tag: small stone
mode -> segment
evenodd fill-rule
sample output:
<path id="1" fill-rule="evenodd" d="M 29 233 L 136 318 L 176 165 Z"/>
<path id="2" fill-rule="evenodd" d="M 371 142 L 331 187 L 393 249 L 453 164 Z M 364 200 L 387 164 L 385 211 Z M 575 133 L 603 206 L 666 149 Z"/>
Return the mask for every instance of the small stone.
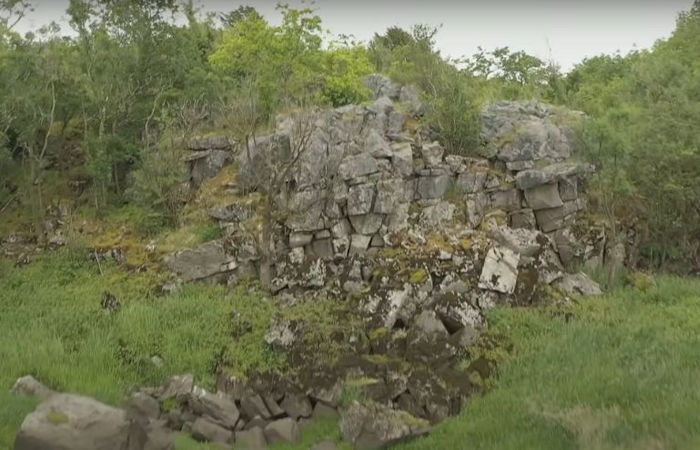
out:
<path id="1" fill-rule="evenodd" d="M 286 394 L 280 405 L 280 406 L 288 416 L 295 420 L 304 417 L 310 417 L 313 411 L 312 406 L 308 398 L 304 395 Z"/>
<path id="2" fill-rule="evenodd" d="M 233 432 L 226 429 L 214 423 L 207 419 L 200 417 L 195 420 L 191 427 L 191 433 L 193 438 L 199 441 L 212 442 L 226 445 L 232 443 L 233 439 Z"/>
<path id="3" fill-rule="evenodd" d="M 263 450 L 267 447 L 267 443 L 263 429 L 259 427 L 254 427 L 248 430 L 235 432 L 235 450 Z"/>
<path id="4" fill-rule="evenodd" d="M 313 409 L 312 416 L 314 420 L 322 419 L 335 418 L 340 417 L 336 409 L 324 404 L 321 402 L 317 402 Z"/>
<path id="5" fill-rule="evenodd" d="M 27 375 L 16 380 L 11 391 L 14 395 L 21 395 L 36 396 L 40 398 L 45 398 L 53 394 L 53 391 L 38 381 L 30 375 Z"/>
<path id="6" fill-rule="evenodd" d="M 299 441 L 300 435 L 298 424 L 292 418 L 285 418 L 269 423 L 265 428 L 264 432 L 267 442 L 271 444 L 282 442 L 289 442 L 291 443 Z"/>

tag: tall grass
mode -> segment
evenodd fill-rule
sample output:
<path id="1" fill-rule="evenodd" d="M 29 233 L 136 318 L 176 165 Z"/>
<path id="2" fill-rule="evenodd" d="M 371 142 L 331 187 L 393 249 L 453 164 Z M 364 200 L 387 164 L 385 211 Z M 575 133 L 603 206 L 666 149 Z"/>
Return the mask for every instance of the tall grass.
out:
<path id="1" fill-rule="evenodd" d="M 274 367 L 282 364 L 281 359 L 266 346 L 263 339 L 273 307 L 269 300 L 259 295 L 240 291 L 228 293 L 223 288 L 212 286 L 187 286 L 180 293 L 161 297 L 147 275 L 125 272 L 114 266 L 102 264 L 103 273 L 81 253 L 66 251 L 45 256 L 26 268 L 16 268 L 0 260 L 0 449 L 10 448 L 21 420 L 35 405 L 31 399 L 9 395 L 9 390 L 18 377 L 30 374 L 54 389 L 88 395 L 111 404 L 120 404 L 131 389 L 141 386 L 158 384 L 175 373 L 196 373 L 199 385 L 213 387 L 217 364 L 223 362 L 241 374 L 251 367 Z M 108 314 L 100 305 L 104 291 L 112 293 L 122 304 L 117 311 Z M 156 356 L 163 361 L 162 366 L 151 361 Z M 234 332 L 241 329 L 241 322 L 246 333 Z"/>

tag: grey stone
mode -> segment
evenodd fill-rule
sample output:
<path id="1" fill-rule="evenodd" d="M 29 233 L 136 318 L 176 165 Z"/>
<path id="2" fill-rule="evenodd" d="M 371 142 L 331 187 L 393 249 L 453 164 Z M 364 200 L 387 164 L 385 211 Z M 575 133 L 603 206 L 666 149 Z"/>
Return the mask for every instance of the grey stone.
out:
<path id="1" fill-rule="evenodd" d="M 566 178 L 562 178 L 559 182 L 559 190 L 560 196 L 563 201 L 570 201 L 575 200 L 579 197 L 578 186 L 578 179 L 575 177 L 570 177 Z"/>
<path id="2" fill-rule="evenodd" d="M 469 226 L 474 229 L 480 225 L 484 217 L 488 203 L 488 199 L 485 193 L 480 193 L 476 194 L 472 194 L 467 196 L 465 200 L 467 220 Z"/>
<path id="3" fill-rule="evenodd" d="M 486 289 L 508 294 L 512 294 L 515 289 L 518 273 L 518 266 L 520 255 L 505 247 L 494 247 L 489 250 L 485 259 L 478 285 L 482 289 Z"/>
<path id="4" fill-rule="evenodd" d="M 147 423 L 151 419 L 155 419 L 159 417 L 160 413 L 160 406 L 158 401 L 151 396 L 141 392 L 136 392 L 131 395 L 128 400 L 125 407 L 128 417 L 132 420 L 143 423 Z"/>
<path id="5" fill-rule="evenodd" d="M 285 418 L 270 423 L 266 426 L 264 431 L 267 442 L 271 444 L 282 442 L 291 442 L 289 443 L 297 442 L 300 438 L 300 433 L 297 422 L 290 418 Z"/>
<path id="6" fill-rule="evenodd" d="M 416 331 L 421 338 L 433 341 L 439 339 L 448 337 L 448 333 L 443 323 L 439 320 L 434 312 L 429 310 L 421 312 L 414 320 L 412 328 L 411 326 L 411 331 Z"/>
<path id="7" fill-rule="evenodd" d="M 338 446 L 333 442 L 329 441 L 323 441 L 321 442 L 316 444 L 311 447 L 311 450 L 338 450 Z"/>
<path id="8" fill-rule="evenodd" d="M 405 184 L 402 179 L 388 179 L 386 180 L 381 180 L 376 184 L 377 192 L 376 200 L 374 206 L 374 212 L 382 214 L 389 214 L 393 212 L 396 205 L 402 201 L 404 197 Z"/>
<path id="9" fill-rule="evenodd" d="M 423 144 L 421 147 L 421 155 L 426 166 L 427 167 L 433 167 L 437 166 L 441 164 L 444 151 L 443 147 L 437 142 L 433 142 L 428 144 Z"/>
<path id="10" fill-rule="evenodd" d="M 519 171 L 531 169 L 534 167 L 534 162 L 531 160 L 523 160 L 519 161 L 508 161 L 506 164 L 507 169 L 511 171 Z"/>
<path id="11" fill-rule="evenodd" d="M 261 396 L 253 392 L 246 392 L 246 395 L 243 396 L 241 400 L 241 408 L 247 417 L 252 418 L 256 416 L 259 416 L 265 419 L 270 419 L 271 415 L 264 402 Z"/>
<path id="12" fill-rule="evenodd" d="M 558 185 L 555 183 L 550 183 L 531 188 L 524 191 L 525 198 L 530 208 L 534 210 L 553 208 L 559 207 L 563 205 L 563 203 L 559 193 Z"/>
<path id="13" fill-rule="evenodd" d="M 387 77 L 381 74 L 375 73 L 366 76 L 363 80 L 363 85 L 371 91 L 375 98 L 386 97 L 398 99 L 400 90 L 400 86 L 394 83 Z"/>
<path id="14" fill-rule="evenodd" d="M 336 409 L 321 402 L 318 402 L 314 407 L 312 414 L 312 418 L 315 420 L 333 418 L 340 417 Z"/>
<path id="15" fill-rule="evenodd" d="M 524 190 L 530 189 L 545 184 L 555 183 L 561 180 L 575 178 L 587 178 L 595 169 L 593 165 L 582 163 L 555 163 L 540 169 L 536 169 L 524 170 L 518 173 L 515 178 L 518 188 Z"/>
<path id="16" fill-rule="evenodd" d="M 387 133 L 390 135 L 397 135 L 402 132 L 406 119 L 405 115 L 397 111 L 390 111 L 387 122 Z"/>
<path id="17" fill-rule="evenodd" d="M 255 416 L 246 423 L 244 427 L 245 430 L 249 430 L 255 428 L 260 428 L 262 431 L 266 427 L 270 420 L 263 419 L 263 418 L 259 416 Z"/>
<path id="18" fill-rule="evenodd" d="M 547 242 L 547 238 L 540 232 L 536 230 L 519 229 L 515 229 L 503 226 L 499 226 L 490 230 L 491 237 L 502 245 L 519 254 L 522 256 L 533 257 L 539 254 L 542 249 L 543 244 Z"/>
<path id="19" fill-rule="evenodd" d="M 479 192 L 483 190 L 487 175 L 487 171 L 467 171 L 469 172 L 460 173 L 457 178 L 457 188 L 462 192 L 467 194 Z"/>
<path id="20" fill-rule="evenodd" d="M 314 241 L 311 246 L 313 251 L 316 256 L 322 259 L 332 259 L 335 254 L 331 239 L 320 239 Z"/>
<path id="21" fill-rule="evenodd" d="M 384 137 L 376 130 L 370 130 L 364 140 L 365 151 L 375 158 L 389 158 L 392 154 L 390 146 Z"/>
<path id="22" fill-rule="evenodd" d="M 585 274 L 581 272 L 576 274 L 566 274 L 559 280 L 554 282 L 554 286 L 570 295 L 591 296 L 597 296 L 602 295 L 602 290 L 598 284 Z"/>
<path id="23" fill-rule="evenodd" d="M 191 150 L 197 151 L 210 150 L 219 150 L 230 149 L 234 142 L 226 136 L 198 136 L 190 140 L 188 147 Z"/>
<path id="24" fill-rule="evenodd" d="M 559 208 L 544 209 L 535 211 L 535 214 L 538 226 L 543 232 L 547 233 L 562 228 L 564 225 L 564 220 L 566 215 L 564 207 L 557 207 Z"/>
<path id="25" fill-rule="evenodd" d="M 442 201 L 434 205 L 424 208 L 420 215 L 419 222 L 420 226 L 426 229 L 435 229 L 444 226 L 453 220 L 453 218 L 456 208 L 453 204 L 445 201 Z"/>
<path id="26" fill-rule="evenodd" d="M 198 187 L 205 181 L 217 175 L 223 167 L 231 161 L 232 157 L 230 151 L 216 150 L 206 150 L 208 151 L 197 152 L 193 155 L 186 158 L 190 167 L 190 182 L 193 186 Z"/>
<path id="27" fill-rule="evenodd" d="M 534 229 L 537 225 L 535 215 L 532 209 L 523 209 L 511 212 L 511 227 L 514 228 Z"/>
<path id="28" fill-rule="evenodd" d="M 402 143 L 396 143 L 391 145 L 392 151 L 392 165 L 399 174 L 404 177 L 408 177 L 412 175 L 413 171 L 413 153 L 411 144 L 407 142 Z"/>
<path id="29" fill-rule="evenodd" d="M 39 398 L 46 398 L 55 393 L 50 389 L 38 381 L 31 375 L 27 375 L 16 380 L 11 391 L 15 395 L 22 395 L 35 396 Z"/>
<path id="30" fill-rule="evenodd" d="M 267 443 L 263 429 L 259 427 L 254 427 L 248 430 L 235 432 L 235 444 L 234 448 L 237 450 L 263 450 L 267 447 Z"/>
<path id="31" fill-rule="evenodd" d="M 451 185 L 453 178 L 448 175 L 442 175 L 438 176 L 423 176 L 418 179 L 417 192 L 421 199 L 438 199 L 443 197 Z"/>
<path id="32" fill-rule="evenodd" d="M 379 231 L 383 222 L 384 215 L 378 214 L 366 214 L 362 215 L 357 215 L 348 217 L 356 233 L 366 235 L 370 235 Z"/>
<path id="33" fill-rule="evenodd" d="M 67 394 L 56 394 L 49 397 L 24 419 L 14 443 L 14 450 L 99 450 L 126 449 L 129 432 L 130 422 L 127 418 L 125 411 L 108 406 L 90 398 Z"/>
<path id="34" fill-rule="evenodd" d="M 518 210 L 522 208 L 521 203 L 520 194 L 517 189 L 510 189 L 506 190 L 500 190 L 488 193 L 491 208 L 498 209 L 508 212 Z"/>
<path id="35" fill-rule="evenodd" d="M 333 238 L 332 242 L 334 257 L 346 258 L 350 249 L 350 240 L 348 236 L 340 238 L 334 239 Z"/>
<path id="36" fill-rule="evenodd" d="M 423 114 L 424 110 L 424 106 L 421 100 L 421 95 L 419 89 L 412 85 L 406 85 L 401 87 L 399 94 L 398 100 L 408 108 L 409 112 L 413 115 L 419 115 Z"/>
<path id="37" fill-rule="evenodd" d="M 352 233 L 352 229 L 351 225 L 348 220 L 344 218 L 340 220 L 332 226 L 331 231 L 333 238 L 343 238 L 348 236 Z"/>
<path id="38" fill-rule="evenodd" d="M 375 193 L 375 189 L 374 185 L 364 184 L 354 186 L 350 187 L 347 200 L 347 213 L 351 216 L 367 214 L 372 212 L 373 201 Z"/>
<path id="39" fill-rule="evenodd" d="M 286 413 L 290 417 L 295 420 L 301 418 L 310 417 L 313 411 L 312 406 L 309 400 L 305 395 L 297 394 L 287 394 L 279 405 Z"/>
<path id="40" fill-rule="evenodd" d="M 304 233 L 292 232 L 289 236 L 289 244 L 291 248 L 303 247 L 311 243 L 313 238 L 313 234 L 308 233 Z"/>
<path id="41" fill-rule="evenodd" d="M 201 245 L 193 249 L 185 249 L 165 258 L 165 263 L 168 269 L 178 274 L 185 282 L 205 279 L 229 270 L 228 265 L 234 259 L 227 255 L 224 249 L 222 241 L 216 240 Z"/>
<path id="42" fill-rule="evenodd" d="M 198 441 L 212 442 L 218 444 L 227 445 L 232 443 L 234 435 L 232 431 L 228 430 L 205 418 L 199 416 L 193 423 L 191 427 L 191 434 L 194 439 Z"/>
<path id="43" fill-rule="evenodd" d="M 402 230 L 408 227 L 408 221 L 409 209 L 410 205 L 407 203 L 401 203 L 396 205 L 393 212 L 387 216 L 387 226 L 389 232 L 393 232 Z"/>
<path id="44" fill-rule="evenodd" d="M 162 401 L 169 399 L 185 400 L 192 391 L 194 387 L 194 376 L 191 374 L 185 374 L 183 375 L 173 376 L 164 384 L 159 396 L 159 400 Z"/>
<path id="45" fill-rule="evenodd" d="M 266 406 L 271 415 L 271 418 L 274 419 L 280 418 L 285 416 L 285 412 L 279 405 L 275 399 L 270 395 L 263 395 L 263 399 Z"/>
<path id="46" fill-rule="evenodd" d="M 379 171 L 379 167 L 376 160 L 369 155 L 364 153 L 357 155 L 345 157 L 339 167 L 338 171 L 341 177 L 345 180 L 349 180 L 371 174 L 375 173 Z"/>
<path id="47" fill-rule="evenodd" d="M 192 393 L 188 402 L 189 406 L 195 414 L 209 417 L 216 423 L 227 429 L 233 430 L 240 416 L 238 409 L 233 401 L 221 395 L 210 393 L 200 388 L 195 388 Z"/>
<path id="48" fill-rule="evenodd" d="M 343 412 L 340 422 L 341 433 L 345 441 L 351 443 L 356 450 L 384 448 L 428 433 L 430 428 L 427 421 L 414 417 L 406 412 L 394 410 L 382 405 L 372 402 L 362 405 L 355 401 L 348 409 Z"/>

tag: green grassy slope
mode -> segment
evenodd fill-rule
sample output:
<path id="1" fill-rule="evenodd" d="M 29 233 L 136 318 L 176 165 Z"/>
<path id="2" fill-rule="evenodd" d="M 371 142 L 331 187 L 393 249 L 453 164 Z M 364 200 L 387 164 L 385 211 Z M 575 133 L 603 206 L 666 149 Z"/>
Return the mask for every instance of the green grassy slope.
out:
<path id="1" fill-rule="evenodd" d="M 586 299 L 568 308 L 500 309 L 490 312 L 490 332 L 513 350 L 500 364 L 499 374 L 487 396 L 472 399 L 461 415 L 439 425 L 428 437 L 402 445 L 401 449 L 691 449 L 700 447 L 700 280 L 659 278 L 657 286 L 643 292 L 623 288 L 599 299 Z M 249 364 L 268 366 L 281 363 L 264 346 L 262 337 L 273 307 L 265 298 L 241 292 L 227 294 L 223 289 L 203 286 L 188 287 L 174 296 L 157 297 L 148 278 L 104 265 L 102 276 L 95 264 L 67 251 L 46 256 L 21 270 L 0 260 L 0 449 L 10 449 L 21 419 L 36 406 L 32 399 L 12 396 L 8 391 L 16 378 L 29 373 L 56 389 L 82 393 L 116 405 L 132 387 L 158 383 L 170 374 L 195 371 L 205 385 L 213 383 L 212 369 L 221 357 L 242 369 Z M 303 444 L 275 446 L 279 449 L 305 449 L 324 438 L 339 440 L 336 424 L 323 422 L 305 434 Z M 107 289 L 123 303 L 119 312 L 108 316 L 100 308 L 101 295 Z M 253 331 L 233 339 L 238 322 Z M 153 365 L 149 358 L 157 353 L 166 362 L 162 369 Z M 183 438 L 180 448 L 204 448 Z"/>
<path id="2" fill-rule="evenodd" d="M 0 258 L 0 450 L 10 449 L 23 417 L 35 407 L 34 400 L 11 395 L 9 391 L 17 377 L 31 374 L 54 389 L 93 396 L 102 401 L 118 405 L 133 387 L 159 384 L 171 374 L 194 372 L 200 385 L 212 388 L 217 361 L 223 359 L 242 372 L 250 365 L 268 367 L 282 363 L 267 348 L 263 340 L 272 310 L 270 301 L 253 293 L 236 292 L 226 293 L 224 289 L 210 286 L 188 286 L 177 294 L 165 297 L 154 295 L 155 287 L 147 276 L 123 271 L 102 262 L 103 275 L 96 264 L 86 259 L 82 253 L 63 251 L 45 256 L 25 268 L 16 268 Z M 100 305 L 103 291 L 109 291 L 119 299 L 121 307 L 117 313 L 106 314 Z M 234 338 L 234 333 L 239 324 L 250 332 Z M 165 362 L 158 368 L 150 359 L 156 354 Z"/>

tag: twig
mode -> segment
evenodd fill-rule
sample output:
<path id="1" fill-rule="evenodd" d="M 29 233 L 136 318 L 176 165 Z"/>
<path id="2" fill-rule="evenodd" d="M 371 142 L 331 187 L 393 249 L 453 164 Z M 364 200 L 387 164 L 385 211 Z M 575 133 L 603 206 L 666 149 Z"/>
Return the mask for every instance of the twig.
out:
<path id="1" fill-rule="evenodd" d="M 15 194 L 2 206 L 4 207 L 0 208 L 0 214 L 2 214 L 5 210 L 11 203 L 13 201 L 14 201 L 17 196 L 17 194 Z"/>
<path id="2" fill-rule="evenodd" d="M 101 276 L 104 276 L 104 272 L 103 271 L 100 263 L 99 256 L 96 250 L 94 250 L 94 254 L 96 259 L 97 265 L 98 263 L 98 268 L 100 272 Z"/>

